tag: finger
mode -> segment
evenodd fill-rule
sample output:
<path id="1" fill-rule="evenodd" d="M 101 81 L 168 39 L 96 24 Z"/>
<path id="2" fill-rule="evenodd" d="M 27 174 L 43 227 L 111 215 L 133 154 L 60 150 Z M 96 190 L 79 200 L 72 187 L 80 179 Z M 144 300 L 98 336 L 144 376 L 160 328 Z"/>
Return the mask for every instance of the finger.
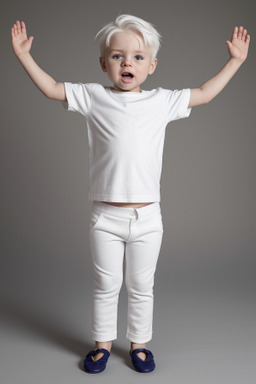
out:
<path id="1" fill-rule="evenodd" d="M 21 31 L 24 33 L 26 33 L 26 27 L 24 22 L 22 20 L 21 25 Z"/>
<path id="2" fill-rule="evenodd" d="M 243 32 L 243 28 L 241 25 L 239 28 L 238 34 L 238 38 L 241 39 L 242 39 Z"/>
<path id="3" fill-rule="evenodd" d="M 236 39 L 238 36 L 238 27 L 236 26 L 233 31 L 233 32 L 231 40 L 234 39 Z"/>
<path id="4" fill-rule="evenodd" d="M 16 34 L 16 24 L 14 24 L 12 28 L 12 33 L 14 37 Z"/>
<path id="5" fill-rule="evenodd" d="M 247 30 L 245 29 L 244 28 L 242 36 L 242 40 L 245 41 L 246 39 L 247 34 Z"/>
<path id="6" fill-rule="evenodd" d="M 232 46 L 232 43 L 231 42 L 227 40 L 226 43 L 226 44 L 228 47 L 229 48 L 233 47 Z"/>
<path id="7" fill-rule="evenodd" d="M 247 34 L 246 39 L 246 43 L 250 44 L 249 43 L 250 41 L 250 36 L 251 35 Z"/>
<path id="8" fill-rule="evenodd" d="M 21 25 L 19 19 L 16 23 L 17 27 L 17 34 L 21 33 Z"/>
<path id="9" fill-rule="evenodd" d="M 12 36 L 15 37 L 16 35 L 16 30 L 17 28 L 15 24 L 14 24 L 12 28 L 11 29 Z"/>
<path id="10" fill-rule="evenodd" d="M 15 25 L 15 32 L 16 36 L 17 36 L 19 32 L 19 28 L 17 22 Z"/>

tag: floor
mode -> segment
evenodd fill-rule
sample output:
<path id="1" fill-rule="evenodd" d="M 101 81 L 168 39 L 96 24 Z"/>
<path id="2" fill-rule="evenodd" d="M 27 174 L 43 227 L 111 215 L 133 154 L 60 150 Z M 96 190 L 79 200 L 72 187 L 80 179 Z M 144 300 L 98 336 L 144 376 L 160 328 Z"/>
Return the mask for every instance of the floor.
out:
<path id="1" fill-rule="evenodd" d="M 2 384 L 60 384 L 100 382 L 109 383 L 121 377 L 124 384 L 137 380 L 142 383 L 168 382 L 175 384 L 254 384 L 256 375 L 256 310 L 253 278 L 248 271 L 247 279 L 243 272 L 243 283 L 239 278 L 242 272 L 237 268 L 229 273 L 227 269 L 221 271 L 190 271 L 180 268 L 170 274 L 163 271 L 156 274 L 155 299 L 154 336 L 148 347 L 154 352 L 157 368 L 152 374 L 139 374 L 132 369 L 129 357 L 129 343 L 125 338 L 126 314 L 126 292 L 123 288 L 120 296 L 118 339 L 115 341 L 106 371 L 98 375 L 89 375 L 82 370 L 82 363 L 85 353 L 93 346 L 90 338 L 91 292 L 92 276 L 81 259 L 74 263 L 67 259 L 60 264 L 58 258 L 40 258 L 33 260 L 30 256 L 19 262 L 17 258 L 14 264 L 10 262 L 5 265 L 4 291 L 2 287 L 1 311 L 0 378 Z"/>

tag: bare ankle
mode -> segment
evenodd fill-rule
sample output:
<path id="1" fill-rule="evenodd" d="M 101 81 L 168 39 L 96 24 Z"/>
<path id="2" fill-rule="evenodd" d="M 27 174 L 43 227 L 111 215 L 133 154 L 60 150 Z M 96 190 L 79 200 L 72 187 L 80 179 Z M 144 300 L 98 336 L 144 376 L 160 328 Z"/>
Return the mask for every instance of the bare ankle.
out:
<path id="1" fill-rule="evenodd" d="M 133 343 L 132 341 L 131 345 L 131 349 L 132 351 L 136 349 L 146 349 L 146 344 Z"/>
<path id="2" fill-rule="evenodd" d="M 100 349 L 105 349 L 109 351 L 110 353 L 112 345 L 112 341 L 102 342 L 97 342 L 96 340 L 95 346 L 95 350 Z"/>
<path id="3" fill-rule="evenodd" d="M 146 349 L 146 344 L 131 343 L 131 351 L 133 351 L 137 349 Z M 146 354 L 143 352 L 138 352 L 137 355 L 141 360 L 145 360 L 146 358 Z"/>
<path id="4" fill-rule="evenodd" d="M 111 341 L 105 342 L 97 342 L 96 340 L 95 345 L 95 351 L 99 349 L 104 349 L 110 352 L 111 351 L 112 343 Z M 104 356 L 104 353 L 100 352 L 99 352 L 93 356 L 93 360 L 96 361 L 97 361 L 102 357 Z"/>

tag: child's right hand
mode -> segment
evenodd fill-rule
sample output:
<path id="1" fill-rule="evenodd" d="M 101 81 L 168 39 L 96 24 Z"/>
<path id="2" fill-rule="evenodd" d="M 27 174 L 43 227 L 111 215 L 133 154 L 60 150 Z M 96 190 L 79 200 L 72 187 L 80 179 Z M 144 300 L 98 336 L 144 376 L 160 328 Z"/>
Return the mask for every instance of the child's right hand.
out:
<path id="1" fill-rule="evenodd" d="M 32 42 L 34 38 L 32 35 L 28 40 L 27 36 L 26 27 L 24 22 L 17 21 L 13 26 L 11 30 L 12 44 L 13 50 L 16 56 L 18 56 L 29 52 L 31 48 Z"/>
<path id="2" fill-rule="evenodd" d="M 62 101 L 66 101 L 66 99 L 64 83 L 58 83 L 50 76 L 40 68 L 29 53 L 32 43 L 33 39 L 32 35 L 28 40 L 27 36 L 25 24 L 24 22 L 17 21 L 13 26 L 11 30 L 12 42 L 13 49 L 15 54 L 22 65 L 31 79 L 43 94 L 47 97 L 51 99 Z"/>

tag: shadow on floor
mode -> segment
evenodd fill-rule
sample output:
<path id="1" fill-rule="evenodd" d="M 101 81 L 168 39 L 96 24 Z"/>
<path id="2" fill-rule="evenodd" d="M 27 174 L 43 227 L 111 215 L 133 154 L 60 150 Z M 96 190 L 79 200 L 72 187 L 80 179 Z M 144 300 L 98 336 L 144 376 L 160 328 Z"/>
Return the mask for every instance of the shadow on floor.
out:
<path id="1" fill-rule="evenodd" d="M 3 320 L 16 329 L 20 329 L 50 342 L 62 348 L 71 352 L 79 357 L 79 361 L 78 365 L 79 369 L 83 370 L 83 361 L 85 356 L 90 350 L 94 348 L 94 342 L 91 340 L 85 340 L 76 335 L 75 333 L 64 328 L 62 324 L 57 324 L 57 319 L 53 317 L 52 313 L 50 313 L 48 318 L 46 312 L 43 317 L 34 307 L 18 302 L 12 302 L 9 300 L 1 302 L 1 316 Z M 128 351 L 124 348 L 114 344 L 111 351 L 111 355 L 115 355 L 122 359 L 125 365 L 132 368 Z"/>
<path id="2" fill-rule="evenodd" d="M 57 324 L 57 318 L 53 319 L 51 313 L 47 319 L 47 313 L 45 313 L 43 317 L 34 307 L 18 302 L 12 302 L 10 300 L 1 302 L 1 316 L 4 321 L 15 328 L 23 330 L 35 335 L 36 336 L 55 344 L 71 352 L 82 358 L 87 350 L 92 347 L 92 343 L 88 340 L 84 340 L 75 335 L 75 333 L 70 332 L 64 328 L 62 324 Z"/>

